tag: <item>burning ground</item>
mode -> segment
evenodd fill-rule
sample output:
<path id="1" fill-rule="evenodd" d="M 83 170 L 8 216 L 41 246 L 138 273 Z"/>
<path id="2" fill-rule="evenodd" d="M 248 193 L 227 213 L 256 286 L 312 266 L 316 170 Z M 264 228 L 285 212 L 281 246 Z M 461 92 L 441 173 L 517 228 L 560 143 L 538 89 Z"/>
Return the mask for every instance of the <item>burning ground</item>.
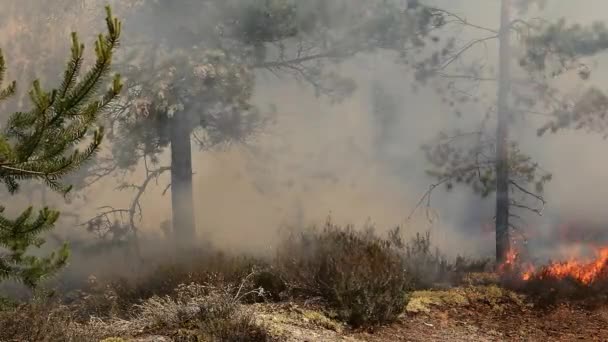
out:
<path id="1" fill-rule="evenodd" d="M 608 280 L 608 247 L 594 247 L 592 256 L 587 258 L 578 256 L 573 256 L 565 261 L 561 261 L 551 262 L 545 265 L 536 266 L 530 262 L 524 261 L 519 258 L 519 253 L 514 250 L 509 251 L 507 261 L 499 267 L 499 271 L 508 276 L 512 276 L 524 282 L 541 281 L 545 280 L 564 281 L 568 280 L 579 283 L 582 286 L 592 287 Z"/>
<path id="2" fill-rule="evenodd" d="M 549 250 L 553 252 L 551 258 L 533 258 L 525 241 L 514 241 L 504 263 L 498 266 L 497 270 L 505 282 L 514 288 L 531 293 L 542 300 L 549 299 L 554 300 L 565 297 L 572 298 L 586 298 L 592 296 L 602 296 L 608 289 L 608 244 L 604 241 L 605 235 L 602 229 L 588 228 L 584 225 L 574 225 L 566 224 L 557 229 L 557 238 L 552 238 L 554 244 Z"/>

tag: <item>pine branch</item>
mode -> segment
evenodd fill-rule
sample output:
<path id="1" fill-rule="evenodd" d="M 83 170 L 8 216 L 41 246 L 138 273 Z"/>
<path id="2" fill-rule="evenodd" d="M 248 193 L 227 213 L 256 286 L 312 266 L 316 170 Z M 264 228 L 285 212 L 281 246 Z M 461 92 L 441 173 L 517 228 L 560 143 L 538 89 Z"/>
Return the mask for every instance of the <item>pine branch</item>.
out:
<path id="1" fill-rule="evenodd" d="M 2 101 L 9 97 L 13 95 L 16 89 L 16 81 L 12 81 L 7 88 L 3 89 L 0 88 L 0 101 Z M 1 48 L 0 50 L 0 86 L 1 86 L 4 80 L 6 69 L 5 61 L 3 55 Z"/>
<path id="2" fill-rule="evenodd" d="M 30 180 L 42 181 L 53 190 L 66 195 L 72 187 L 62 183 L 63 177 L 76 170 L 93 157 L 102 143 L 104 132 L 103 127 L 96 128 L 99 116 L 104 114 L 107 107 L 117 98 L 122 88 L 120 76 L 116 75 L 111 82 L 111 87 L 101 94 L 97 91 L 110 71 L 113 52 L 118 45 L 121 28 L 120 22 L 112 16 L 111 10 L 107 6 L 107 35 L 98 37 L 95 48 L 96 62 L 79 82 L 79 76 L 82 68 L 84 47 L 79 41 L 76 33 L 72 33 L 72 47 L 60 87 L 47 91 L 42 88 L 39 81 L 34 81 L 29 96 L 32 107 L 30 111 L 13 113 L 9 118 L 4 134 L 0 134 L 0 179 L 11 193 L 18 191 L 20 182 Z M 13 279 L 33 288 L 43 279 L 53 274 L 65 264 L 69 255 L 67 245 L 46 257 L 36 257 L 25 254 L 30 247 L 39 247 L 46 242 L 39 237 L 41 233 L 51 230 L 59 217 L 59 212 L 44 208 L 35 215 L 31 207 L 22 212 L 16 219 L 10 219 L 2 214 L 4 209 L 0 206 L 0 245 L 8 251 L 0 255 L 0 280 Z M 14 93 L 15 87 L 14 83 L 0 92 L 0 101 Z M 77 147 L 93 131 L 92 138 L 81 152 Z M 5 63 L 0 53 L 0 83 L 4 77 Z"/>

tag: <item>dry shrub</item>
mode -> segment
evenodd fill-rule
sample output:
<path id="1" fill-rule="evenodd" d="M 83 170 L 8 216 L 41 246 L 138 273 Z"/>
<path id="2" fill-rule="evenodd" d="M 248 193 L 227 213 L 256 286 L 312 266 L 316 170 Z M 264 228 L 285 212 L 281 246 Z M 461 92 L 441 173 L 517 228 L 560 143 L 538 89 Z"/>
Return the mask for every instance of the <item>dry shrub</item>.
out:
<path id="1" fill-rule="evenodd" d="M 109 284 L 105 284 L 99 281 L 95 277 L 91 276 L 88 280 L 86 287 L 64 295 L 62 299 L 63 303 L 70 306 L 73 313 L 73 319 L 81 323 L 88 322 L 92 317 L 105 318 L 118 317 L 123 316 L 128 309 L 121 301 L 114 287 Z"/>
<path id="2" fill-rule="evenodd" d="M 382 324 L 396 319 L 405 307 L 407 293 L 412 287 L 412 278 L 406 271 L 406 264 L 402 254 L 388 239 L 379 238 L 372 230 L 358 231 L 349 226 L 345 228 L 339 227 L 328 221 L 322 230 L 311 229 L 299 234 L 292 234 L 283 242 L 276 259 L 276 264 L 287 283 L 292 295 L 308 299 L 319 296 L 334 310 L 338 318 L 354 326 Z"/>
<path id="3" fill-rule="evenodd" d="M 29 304 L 23 304 L 13 308 L 4 310 L 0 314 L 0 341 L 7 341 L 19 340 L 24 341 L 42 341 L 65 340 L 64 331 L 67 325 L 69 318 L 66 311 L 53 308 L 50 304 L 45 301 L 40 299 L 36 299 Z"/>
<path id="4" fill-rule="evenodd" d="M 459 256 L 453 261 L 448 260 L 446 256 L 442 254 L 438 248 L 433 248 L 430 231 L 423 235 L 418 233 L 408 241 L 404 242 L 401 237 L 400 228 L 398 227 L 389 232 L 389 238 L 392 242 L 403 254 L 407 269 L 413 280 L 415 288 L 419 290 L 432 288 L 439 284 L 454 284 L 461 283 L 464 277 L 468 274 L 474 272 L 483 272 L 489 270 L 490 259 L 475 260 Z"/>
<path id="5" fill-rule="evenodd" d="M 90 321 L 87 327 L 103 337 L 114 336 L 132 337 L 143 334 L 158 334 L 176 337 L 180 340 L 189 341 L 243 341 L 262 342 L 272 340 L 265 327 L 255 322 L 254 314 L 246 309 L 240 304 L 240 300 L 250 293 L 242 292 L 244 286 L 220 288 L 208 285 L 191 284 L 187 285 L 179 285 L 174 296 L 154 296 L 135 306 L 132 311 L 134 315 L 128 320 L 115 318 L 104 320 L 95 318 Z"/>
<path id="6" fill-rule="evenodd" d="M 242 304 L 263 300 L 278 301 L 289 299 L 321 300 L 335 317 L 357 327 L 387 323 L 397 318 L 403 311 L 410 291 L 417 288 L 428 288 L 435 282 L 447 279 L 459 270 L 478 266 L 461 258 L 451 265 L 437 250 L 431 249 L 430 235 L 418 235 L 405 243 L 401 240 L 399 229 L 393 230 L 387 238 L 380 238 L 371 228 L 359 231 L 351 227 L 338 227 L 329 220 L 322 229 L 312 229 L 289 235 L 280 246 L 274 259 L 266 260 L 208 252 L 194 252 L 182 254 L 181 258 L 161 258 L 146 261 L 146 271 L 131 277 L 100 279 L 91 277 L 86 288 L 80 291 L 72 298 L 61 298 L 70 306 L 69 317 L 49 312 L 60 309 L 60 305 L 45 313 L 40 307 L 24 306 L 18 310 L 39 310 L 35 313 L 27 313 L 42 323 L 31 324 L 42 332 L 25 334 L 35 340 L 37 335 L 54 336 L 42 322 L 63 319 L 64 323 L 53 321 L 52 328 L 70 325 L 71 329 L 58 329 L 58 334 L 76 330 L 81 335 L 83 326 L 96 338 L 137 335 L 143 331 L 162 332 L 184 329 L 194 332 L 194 340 L 251 341 L 244 336 L 257 336 L 253 341 L 265 341 L 270 339 L 264 328 L 256 324 L 253 314 L 244 310 Z M 18 334 L 21 327 L 1 331 L 0 337 Z M 62 337 L 52 337 L 58 341 L 67 340 Z"/>
<path id="7" fill-rule="evenodd" d="M 92 316 L 105 319 L 114 317 L 128 318 L 134 305 L 138 305 L 147 300 L 155 297 L 160 298 L 167 296 L 173 298 L 177 295 L 176 291 L 181 284 L 188 284 L 192 283 L 212 285 L 218 287 L 233 287 L 240 284 L 243 278 L 247 278 L 246 289 L 248 293 L 260 287 L 277 287 L 272 282 L 272 278 L 264 270 L 270 268 L 264 260 L 245 256 L 231 256 L 221 253 L 192 252 L 184 255 L 177 259 L 168 259 L 149 260 L 146 266 L 148 270 L 137 275 L 129 277 L 99 279 L 94 277 L 90 277 L 86 287 L 70 295 L 71 298 L 65 298 L 77 311 L 79 320 L 87 320 Z M 242 300 L 247 301 L 259 301 L 263 297 L 251 295 Z"/>
<path id="8" fill-rule="evenodd" d="M 37 297 L 29 303 L 7 308 L 0 312 L 0 341 L 57 341 L 76 342 L 98 341 L 104 338 L 120 336 L 127 338 L 159 333 L 170 336 L 181 329 L 192 331 L 193 341 L 270 341 L 271 339 L 264 326 L 257 323 L 252 312 L 246 310 L 241 304 L 245 299 L 259 296 L 261 291 L 253 288 L 256 273 L 252 273 L 236 284 L 216 285 L 224 282 L 225 276 L 209 274 L 207 278 L 212 280 L 205 285 L 192 284 L 186 285 L 179 285 L 167 295 L 156 295 L 132 305 L 118 315 L 115 308 L 118 302 L 125 303 L 133 297 L 120 298 L 115 290 L 92 279 L 89 288 L 96 293 L 81 292 L 83 297 L 73 301 L 69 306 L 65 306 L 58 300 Z"/>
<path id="9" fill-rule="evenodd" d="M 209 321 L 205 321 L 201 326 L 202 337 L 201 341 L 218 342 L 267 342 L 275 340 L 271 335 L 266 327 L 261 325 L 255 321 L 253 313 L 242 311 L 235 314 L 231 317 Z"/>
<path id="10" fill-rule="evenodd" d="M 121 293 L 125 298 L 129 296 L 138 299 L 144 299 L 149 298 L 153 295 L 172 295 L 179 285 L 193 283 L 221 286 L 238 284 L 254 270 L 268 267 L 267 263 L 260 259 L 248 256 L 234 256 L 219 252 L 215 253 L 195 252 L 194 251 L 173 260 L 157 262 L 159 266 L 133 280 L 123 279 L 122 283 L 130 285 L 129 292 L 125 291 Z"/>
<path id="11" fill-rule="evenodd" d="M 266 327 L 263 326 L 256 322 L 253 312 L 244 308 L 239 302 L 239 294 L 235 297 L 234 295 L 224 292 L 214 292 L 208 296 L 206 301 L 199 306 L 199 311 L 197 317 L 197 324 L 200 335 L 203 341 L 234 342 L 264 342 L 273 340 Z"/>
<path id="12" fill-rule="evenodd" d="M 78 342 L 97 341 L 93 333 L 83 329 L 79 324 L 74 322 L 71 308 L 61 305 L 57 302 L 42 295 L 34 297 L 30 302 L 0 311 L 0 341 L 73 342 Z"/>
<path id="13" fill-rule="evenodd" d="M 413 284 L 416 289 L 425 289 L 431 287 L 438 282 L 448 281 L 452 268 L 446 257 L 440 253 L 439 249 L 432 249 L 431 238 L 428 232 L 424 235 L 417 233 L 413 238 L 406 242 L 401 239 L 400 228 L 398 227 L 389 232 L 389 238 L 400 251 L 403 255 L 407 270 L 412 278 Z"/>

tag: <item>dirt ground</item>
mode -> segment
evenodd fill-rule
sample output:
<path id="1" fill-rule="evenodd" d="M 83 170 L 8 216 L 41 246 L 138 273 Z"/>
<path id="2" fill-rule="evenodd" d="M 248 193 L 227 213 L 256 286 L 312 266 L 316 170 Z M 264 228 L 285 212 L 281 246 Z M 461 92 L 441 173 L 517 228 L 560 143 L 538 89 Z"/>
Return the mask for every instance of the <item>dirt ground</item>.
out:
<path id="1" fill-rule="evenodd" d="M 534 305 L 525 297 L 495 286 L 460 288 L 443 291 L 423 291 L 414 294 L 405 314 L 396 322 L 391 325 L 379 328 L 374 331 L 350 331 L 320 314 L 293 306 L 285 307 L 260 307 L 261 317 L 285 336 L 287 341 L 364 341 L 377 342 L 400 341 L 584 341 L 608 341 L 608 306 L 601 306 L 591 309 L 579 304 L 565 303 L 549 307 Z"/>
<path id="2" fill-rule="evenodd" d="M 439 290 L 419 291 L 412 294 L 406 307 L 405 313 L 393 324 L 377 328 L 373 331 L 353 331 L 341 323 L 329 318 L 331 315 L 312 305 L 290 303 L 274 304 L 255 304 L 247 307 L 254 313 L 257 320 L 267 328 L 270 333 L 281 341 L 306 342 L 370 342 L 485 341 L 541 341 L 545 342 L 574 341 L 608 341 L 608 305 L 602 305 L 591 299 L 576 302 L 563 300 L 560 304 L 541 304 L 534 301 L 538 296 L 528 297 L 496 285 L 485 285 L 481 286 L 468 286 Z M 175 340 L 168 336 L 143 336 L 136 339 L 128 340 L 134 342 L 165 342 Z"/>
<path id="3" fill-rule="evenodd" d="M 565 306 L 561 306 L 550 311 L 541 313 L 531 310 L 525 311 L 517 310 L 498 314 L 492 311 L 481 308 L 474 308 L 445 310 L 439 310 L 426 314 L 409 315 L 397 323 L 379 330 L 373 334 L 365 333 L 356 334 L 357 338 L 366 341 L 517 341 L 608 341 L 608 309 L 598 309 L 591 311 L 584 309 Z"/>

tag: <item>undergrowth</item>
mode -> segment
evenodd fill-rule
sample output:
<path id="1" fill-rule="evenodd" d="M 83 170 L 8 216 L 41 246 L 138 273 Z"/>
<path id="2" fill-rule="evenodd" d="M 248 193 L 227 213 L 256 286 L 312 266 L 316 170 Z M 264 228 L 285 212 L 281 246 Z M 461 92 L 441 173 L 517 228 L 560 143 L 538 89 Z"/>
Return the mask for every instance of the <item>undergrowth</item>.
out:
<path id="1" fill-rule="evenodd" d="M 35 300 L 0 310 L 0 340 L 63 341 L 98 341 L 103 338 L 132 336 L 144 334 L 160 334 L 181 341 L 273 341 L 267 327 L 259 324 L 249 304 L 257 302 L 276 302 L 301 301 L 323 306 L 327 316 L 347 323 L 354 327 L 366 327 L 389 323 L 398 318 L 405 308 L 410 294 L 413 290 L 430 288 L 434 283 L 455 281 L 461 273 L 484 267 L 485 263 L 477 263 L 460 258 L 451 264 L 437 249 L 432 248 L 429 234 L 419 234 L 408 240 L 403 240 L 397 228 L 384 237 L 370 228 L 357 231 L 353 226 L 341 227 L 328 220 L 324 226 L 291 233 L 284 237 L 274 256 L 265 259 L 208 252 L 195 252 L 182 255 L 180 259 L 160 258 L 155 262 L 148 260 L 147 271 L 129 277 L 109 278 L 90 276 L 84 286 L 76 292 L 64 293 L 60 290 L 61 297 Z"/>
<path id="2" fill-rule="evenodd" d="M 230 287 L 224 288 L 194 284 L 178 286 L 175 290 L 175 296 L 154 296 L 133 307 L 129 320 L 116 317 L 106 318 L 92 317 L 86 322 L 78 323 L 71 309 L 48 298 L 42 298 L 0 313 L 0 341 L 85 342 L 122 337 L 129 338 L 149 334 L 158 334 L 174 337 L 178 340 L 199 342 L 234 341 L 266 342 L 274 340 L 268 332 L 265 326 L 255 321 L 254 313 L 241 304 L 240 300 L 249 293 L 241 293 L 242 288 L 236 290 Z"/>
<path id="3" fill-rule="evenodd" d="M 304 298 L 319 297 L 333 310 L 338 318 L 354 326 L 371 325 L 389 322 L 395 319 L 401 313 L 406 302 L 407 293 L 413 288 L 413 277 L 407 270 L 405 259 L 390 241 L 379 237 L 372 231 L 358 231 L 351 227 L 341 228 L 328 221 L 322 230 L 311 230 L 289 236 L 284 242 L 277 256 L 276 262 L 279 272 L 287 283 L 292 296 Z"/>

